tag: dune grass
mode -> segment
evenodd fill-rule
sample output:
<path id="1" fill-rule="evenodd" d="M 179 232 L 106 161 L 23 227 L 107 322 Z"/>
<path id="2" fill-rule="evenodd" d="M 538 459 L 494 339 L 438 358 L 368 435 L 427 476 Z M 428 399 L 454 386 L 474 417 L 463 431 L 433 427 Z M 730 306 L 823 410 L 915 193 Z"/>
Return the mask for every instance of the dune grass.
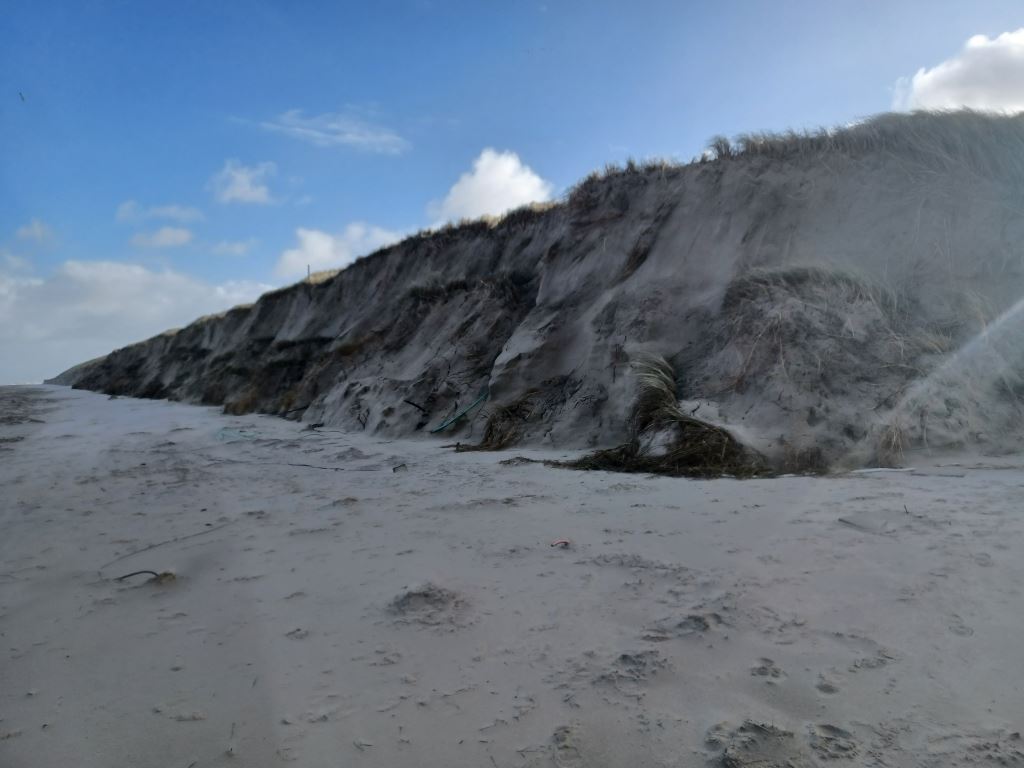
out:
<path id="1" fill-rule="evenodd" d="M 918 111 L 910 113 L 883 113 L 846 126 L 809 131 L 755 132 L 738 134 L 732 142 L 718 135 L 710 140 L 708 150 L 712 159 L 719 160 L 764 157 L 781 160 L 832 153 L 859 155 L 870 153 L 892 153 L 908 160 L 918 161 L 935 169 L 947 170 L 957 166 L 970 168 L 987 176 L 1024 180 L 1024 116 L 960 109 L 951 111 Z"/>
<path id="2" fill-rule="evenodd" d="M 486 451 L 501 450 L 514 444 L 522 435 L 523 427 L 535 413 L 537 406 L 536 400 L 540 393 L 536 390 L 530 390 L 509 404 L 495 408 L 489 412 L 481 441 L 472 445 L 458 445 L 456 451 Z"/>
<path id="3" fill-rule="evenodd" d="M 634 361 L 633 368 L 637 381 L 637 395 L 632 408 L 629 423 L 629 439 L 619 446 L 595 451 L 574 461 L 560 462 L 555 465 L 576 469 L 636 472 L 707 478 L 721 476 L 750 477 L 772 473 L 761 455 L 740 443 L 728 430 L 696 418 L 682 411 L 678 406 L 675 372 L 670 363 L 661 356 L 646 356 Z M 650 443 L 659 434 L 669 435 L 664 450 L 652 450 Z"/>

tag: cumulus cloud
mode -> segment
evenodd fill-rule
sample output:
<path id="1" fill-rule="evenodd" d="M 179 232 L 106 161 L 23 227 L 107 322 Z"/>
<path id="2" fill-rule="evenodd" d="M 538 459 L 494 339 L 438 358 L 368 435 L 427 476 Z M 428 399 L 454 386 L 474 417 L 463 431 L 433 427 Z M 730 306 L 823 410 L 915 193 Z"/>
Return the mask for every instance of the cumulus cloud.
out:
<path id="1" fill-rule="evenodd" d="M 138 233 L 132 237 L 131 242 L 133 246 L 145 248 L 162 248 L 179 247 L 187 244 L 191 241 L 193 236 L 191 231 L 185 228 L 168 226 L 149 233 Z"/>
<path id="2" fill-rule="evenodd" d="M 16 230 L 16 235 L 18 239 L 32 241 L 39 243 L 44 243 L 53 239 L 53 234 L 49 227 L 38 218 L 32 218 L 29 222 Z"/>
<path id="3" fill-rule="evenodd" d="M 228 159 L 221 170 L 211 178 L 209 185 L 216 199 L 222 203 L 270 204 L 273 200 L 267 183 L 269 178 L 276 174 L 276 165 L 272 162 L 262 162 L 252 166 L 247 166 L 235 159 Z"/>
<path id="4" fill-rule="evenodd" d="M 531 202 L 545 202 L 551 199 L 553 186 L 523 163 L 515 152 L 507 151 L 499 152 L 491 148 L 485 148 L 474 162 L 472 170 L 463 174 L 451 188 L 443 200 L 430 206 L 428 211 L 440 223 L 466 218 L 471 219 L 487 215 L 498 215 Z"/>
<path id="5" fill-rule="evenodd" d="M 279 277 L 292 279 L 306 276 L 308 267 L 311 271 L 342 268 L 352 263 L 357 258 L 401 239 L 401 234 L 381 228 L 358 222 L 350 224 L 341 234 L 331 234 L 320 230 L 301 228 L 295 230 L 299 245 L 282 253 L 275 268 L 275 272 Z"/>
<path id="6" fill-rule="evenodd" d="M 428 212 L 440 225 L 446 221 L 500 214 L 532 202 L 544 202 L 551 199 L 554 187 L 522 162 L 516 153 L 486 148 L 476 159 L 471 170 L 461 176 L 443 199 L 428 206 Z M 304 277 L 310 271 L 345 268 L 360 256 L 401 240 L 402 234 L 356 221 L 339 234 L 308 228 L 296 229 L 297 245 L 281 254 L 275 268 L 275 274 L 282 278 L 293 279 Z"/>
<path id="7" fill-rule="evenodd" d="M 221 241 L 215 244 L 211 250 L 215 255 L 238 256 L 244 256 L 257 242 L 255 238 L 241 241 Z"/>
<path id="8" fill-rule="evenodd" d="M 982 110 L 1016 112 L 1024 110 L 1024 28 L 990 38 L 985 35 L 976 35 L 968 39 L 964 47 L 957 55 L 930 68 L 921 68 L 912 77 L 899 79 L 894 90 L 893 108 L 901 110 L 916 109 L 941 109 L 967 107 Z"/>
<path id="9" fill-rule="evenodd" d="M 166 219 L 184 223 L 203 220 L 204 216 L 197 208 L 172 204 L 142 208 L 135 200 L 128 200 L 118 206 L 115 216 L 118 221 L 125 222 L 140 221 L 150 219 Z"/>
<path id="10" fill-rule="evenodd" d="M 321 147 L 347 147 L 363 151 L 387 154 L 400 154 L 410 147 L 410 143 L 392 130 L 368 123 L 343 113 L 329 113 L 313 116 L 306 116 L 299 110 L 290 110 L 273 119 L 259 124 L 266 130 L 282 134 Z"/>
<path id="11" fill-rule="evenodd" d="M 133 264 L 104 261 L 66 261 L 49 277 L 20 276 L 0 268 L 0 383 L 38 382 L 71 366 L 175 327 L 180 327 L 204 315 L 251 301 L 272 286 L 251 282 L 231 282 L 215 285 L 172 270 L 155 271 Z"/>

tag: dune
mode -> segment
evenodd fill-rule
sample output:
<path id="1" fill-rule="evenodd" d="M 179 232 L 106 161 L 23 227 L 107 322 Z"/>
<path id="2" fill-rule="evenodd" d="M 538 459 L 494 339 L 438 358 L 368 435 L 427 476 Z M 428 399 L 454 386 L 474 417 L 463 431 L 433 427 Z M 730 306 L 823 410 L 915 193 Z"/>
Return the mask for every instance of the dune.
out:
<path id="1" fill-rule="evenodd" d="M 125 348 L 61 374 L 52 382 L 107 393 L 220 405 L 229 413 L 261 412 L 394 438 L 445 426 L 440 436 L 494 448 L 514 444 L 552 448 L 609 447 L 627 441 L 637 388 L 630 363 L 653 354 L 671 366 L 678 397 L 693 403 L 695 418 L 716 422 L 778 470 L 893 464 L 907 447 L 1011 451 L 1019 447 L 1022 386 L 1017 302 L 1024 293 L 1022 277 L 1024 117 L 962 112 L 882 115 L 851 126 L 804 135 L 754 135 L 715 142 L 716 156 L 687 165 L 632 165 L 582 180 L 562 203 L 420 234 L 362 259 L 342 271 L 266 294 L 257 302 Z"/>

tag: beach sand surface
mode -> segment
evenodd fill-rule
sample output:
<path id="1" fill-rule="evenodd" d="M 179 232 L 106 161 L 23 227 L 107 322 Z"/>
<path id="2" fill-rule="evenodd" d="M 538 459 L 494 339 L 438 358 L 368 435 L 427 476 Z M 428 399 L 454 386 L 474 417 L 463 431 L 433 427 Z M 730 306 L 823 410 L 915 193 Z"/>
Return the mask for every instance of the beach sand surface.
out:
<path id="1" fill-rule="evenodd" d="M 256 415 L 228 416 L 213 408 L 101 395 L 51 386 L 0 388 L 0 765 L 10 768 L 45 766 L 199 768 L 210 766 L 520 767 L 1024 765 L 1024 597 L 1024 474 L 1020 457 L 908 457 L 905 469 L 819 477 L 705 481 L 565 470 L 515 459 L 557 459 L 579 454 L 547 450 L 456 453 L 434 439 L 386 440 Z"/>

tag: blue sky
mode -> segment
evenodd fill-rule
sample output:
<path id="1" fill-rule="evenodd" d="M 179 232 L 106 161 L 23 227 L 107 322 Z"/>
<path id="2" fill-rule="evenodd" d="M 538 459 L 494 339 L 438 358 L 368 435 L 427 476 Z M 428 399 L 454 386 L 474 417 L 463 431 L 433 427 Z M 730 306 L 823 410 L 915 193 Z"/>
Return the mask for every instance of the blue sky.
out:
<path id="1" fill-rule="evenodd" d="M 0 133 L 0 381 L 35 379 L 80 360 L 295 279 L 302 261 L 324 268 L 425 226 L 534 199 L 555 198 L 589 170 L 630 157 L 693 158 L 712 134 L 837 124 L 898 106 L 897 82 L 964 56 L 967 39 L 979 34 L 994 39 L 1024 26 L 1024 7 L 1018 2 L 557 2 L 83 2 L 15 2 L 5 4 L 0 62 Z M 932 99 L 953 98 L 948 71 L 910 83 Z M 902 105 L 946 105 L 920 97 Z M 971 79 L 956 94 L 981 92 Z"/>

